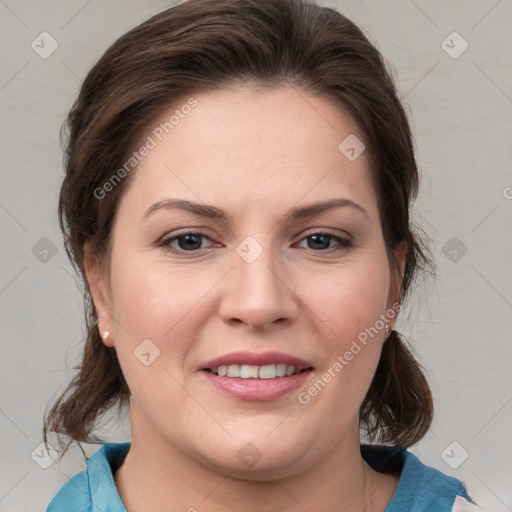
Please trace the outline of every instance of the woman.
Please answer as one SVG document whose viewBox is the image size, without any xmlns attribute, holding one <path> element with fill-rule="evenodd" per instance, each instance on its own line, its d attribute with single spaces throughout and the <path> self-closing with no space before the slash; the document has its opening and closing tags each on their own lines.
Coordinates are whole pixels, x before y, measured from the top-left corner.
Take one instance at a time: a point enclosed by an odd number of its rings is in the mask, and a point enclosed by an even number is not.
<svg viewBox="0 0 512 512">
<path fill-rule="evenodd" d="M 418 272 L 431 264 L 426 247 L 411 227 L 409 209 L 418 189 L 418 175 L 409 123 L 382 58 L 358 28 L 340 13 L 298 0 L 190 0 L 155 16 L 118 39 L 89 73 L 68 119 L 66 175 L 60 194 L 59 213 L 68 253 L 85 282 L 88 332 L 80 371 L 46 417 L 44 430 L 64 435 L 77 442 L 102 442 L 92 434 L 98 417 L 114 405 L 129 405 L 132 443 L 106 443 L 87 463 L 87 469 L 66 482 L 47 511 L 280 510 L 398 512 L 477 510 L 462 483 L 426 466 L 407 450 L 427 433 L 433 414 L 431 393 L 421 369 L 394 329 L 400 308 Z M 360 431 L 374 444 L 361 443 Z"/>
</svg>

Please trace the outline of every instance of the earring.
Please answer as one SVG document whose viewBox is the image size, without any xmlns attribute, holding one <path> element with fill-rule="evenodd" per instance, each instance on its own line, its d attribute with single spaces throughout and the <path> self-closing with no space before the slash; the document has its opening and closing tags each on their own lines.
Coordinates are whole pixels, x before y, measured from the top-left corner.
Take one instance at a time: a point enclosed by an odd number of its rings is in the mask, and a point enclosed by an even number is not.
<svg viewBox="0 0 512 512">
<path fill-rule="evenodd" d="M 385 329 L 386 329 L 386 333 L 389 334 L 391 333 L 391 329 L 390 324 L 386 324 Z"/>
<path fill-rule="evenodd" d="M 107 339 L 110 335 L 109 331 L 107 330 L 103 332 L 102 338 L 104 341 L 107 340 Z"/>
</svg>

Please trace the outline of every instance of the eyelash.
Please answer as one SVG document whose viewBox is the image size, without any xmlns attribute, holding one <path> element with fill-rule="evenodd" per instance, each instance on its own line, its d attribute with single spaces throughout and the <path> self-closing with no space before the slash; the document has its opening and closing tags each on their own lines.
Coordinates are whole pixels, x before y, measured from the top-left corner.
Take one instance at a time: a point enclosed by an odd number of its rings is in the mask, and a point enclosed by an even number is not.
<svg viewBox="0 0 512 512">
<path fill-rule="evenodd" d="M 210 237 L 201 232 L 187 231 L 171 237 L 161 239 L 156 245 L 163 248 L 167 251 L 177 254 L 196 253 L 200 253 L 207 249 L 196 249 L 187 251 L 187 250 L 171 248 L 171 243 L 181 238 L 188 236 L 198 236 L 213 241 Z M 319 231 L 310 233 L 301 239 L 300 241 L 307 239 L 314 236 L 321 236 L 330 238 L 336 241 L 341 247 L 335 248 L 321 249 L 317 250 L 313 249 L 308 249 L 308 250 L 319 253 L 329 253 L 333 252 L 346 251 L 353 247 L 353 242 L 350 238 L 340 237 L 329 232 Z"/>
</svg>

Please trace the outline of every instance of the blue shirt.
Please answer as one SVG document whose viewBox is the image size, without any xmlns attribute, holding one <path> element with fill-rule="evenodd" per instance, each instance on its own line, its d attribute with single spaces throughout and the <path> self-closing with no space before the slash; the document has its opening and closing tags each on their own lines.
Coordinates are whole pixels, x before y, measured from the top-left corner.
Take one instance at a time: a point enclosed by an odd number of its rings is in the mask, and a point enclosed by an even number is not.
<svg viewBox="0 0 512 512">
<path fill-rule="evenodd" d="M 462 482 L 422 463 L 414 454 L 402 448 L 383 446 L 361 445 L 361 454 L 371 467 L 377 471 L 387 473 L 401 473 L 396 491 L 384 512 L 469 512 L 481 510 L 472 503 Z M 113 473 L 122 463 L 131 445 L 130 441 L 123 443 L 106 443 L 91 457 L 87 459 L 87 468 L 70 479 L 60 490 L 48 506 L 46 512 L 126 512 L 114 482 Z"/>
</svg>

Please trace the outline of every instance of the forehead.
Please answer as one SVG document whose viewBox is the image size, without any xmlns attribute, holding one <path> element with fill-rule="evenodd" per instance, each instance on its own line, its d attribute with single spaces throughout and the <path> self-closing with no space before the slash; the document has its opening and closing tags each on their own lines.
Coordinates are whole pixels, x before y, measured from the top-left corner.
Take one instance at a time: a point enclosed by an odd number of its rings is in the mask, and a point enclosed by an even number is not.
<svg viewBox="0 0 512 512">
<path fill-rule="evenodd" d="M 364 135 L 352 118 L 329 98 L 309 94 L 295 87 L 283 86 L 269 88 L 246 86 L 187 96 L 164 111 L 148 125 L 140 142 L 152 147 L 139 162 L 124 201 L 148 206 L 148 202 L 177 196 L 210 204 L 222 203 L 237 208 L 260 208 L 275 202 L 291 205 L 308 201 L 329 199 L 340 196 L 365 203 L 365 209 L 376 210 L 376 199 L 371 182 L 368 158 L 363 148 Z M 361 154 L 354 160 L 354 151 Z"/>
</svg>

